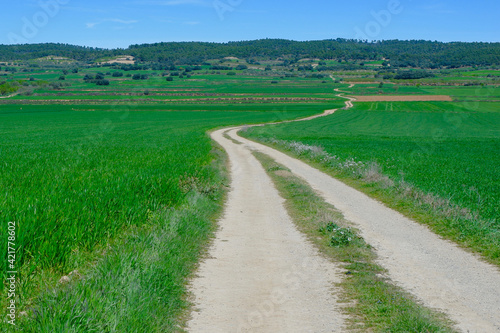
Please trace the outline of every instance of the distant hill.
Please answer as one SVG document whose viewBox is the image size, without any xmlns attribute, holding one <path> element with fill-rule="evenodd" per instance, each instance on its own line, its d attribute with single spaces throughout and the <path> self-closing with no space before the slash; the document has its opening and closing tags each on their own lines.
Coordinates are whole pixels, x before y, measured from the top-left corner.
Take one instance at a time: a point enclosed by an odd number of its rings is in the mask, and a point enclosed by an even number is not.
<svg viewBox="0 0 500 333">
<path fill-rule="evenodd" d="M 52 43 L 40 44 L 8 45 L 0 45 L 0 61 L 29 60 L 50 56 L 64 57 L 84 62 L 93 62 L 104 57 L 112 57 L 128 55 L 132 56 L 139 62 L 150 62 L 164 64 L 191 65 L 200 64 L 208 60 L 230 57 L 259 60 L 279 59 L 285 62 L 295 62 L 304 58 L 314 58 L 324 60 L 349 61 L 378 60 L 387 60 L 392 66 L 401 67 L 414 67 L 431 68 L 475 66 L 493 66 L 500 65 L 500 43 L 476 43 L 456 42 L 448 43 L 417 40 L 406 41 L 394 40 L 371 42 L 341 39 L 314 41 L 295 41 L 279 39 L 263 39 L 261 40 L 220 43 L 198 42 L 175 42 L 133 45 L 126 49 L 104 49 Z"/>
</svg>

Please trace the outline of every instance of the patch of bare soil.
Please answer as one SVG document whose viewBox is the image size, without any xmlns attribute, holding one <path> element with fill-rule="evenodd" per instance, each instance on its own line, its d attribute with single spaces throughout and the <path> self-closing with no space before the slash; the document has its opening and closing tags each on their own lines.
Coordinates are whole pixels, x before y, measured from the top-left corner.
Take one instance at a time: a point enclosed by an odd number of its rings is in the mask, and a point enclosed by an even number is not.
<svg viewBox="0 0 500 333">
<path fill-rule="evenodd" d="M 452 97 L 445 95 L 403 95 L 398 96 L 394 95 L 392 96 L 380 95 L 374 96 L 353 96 L 357 101 L 362 102 L 373 102 L 396 101 L 453 101 Z"/>
<path fill-rule="evenodd" d="M 116 63 L 123 64 L 135 64 L 135 58 L 132 56 L 121 56 L 114 59 L 104 62 L 101 63 L 104 64 L 112 64 Z"/>
</svg>

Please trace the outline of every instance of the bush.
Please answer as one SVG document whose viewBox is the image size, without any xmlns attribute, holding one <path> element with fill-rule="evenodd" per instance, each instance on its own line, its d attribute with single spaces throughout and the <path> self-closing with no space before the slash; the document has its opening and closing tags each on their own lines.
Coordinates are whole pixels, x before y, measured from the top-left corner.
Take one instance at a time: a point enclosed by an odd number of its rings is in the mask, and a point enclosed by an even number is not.
<svg viewBox="0 0 500 333">
<path fill-rule="evenodd" d="M 99 80 L 96 80 L 96 85 L 105 86 L 109 85 L 111 83 L 107 80 L 103 79 Z"/>
<path fill-rule="evenodd" d="M 431 77 L 435 77 L 435 75 L 424 70 L 417 70 L 413 71 L 401 71 L 393 78 L 397 80 L 398 80 L 419 79 Z"/>
<path fill-rule="evenodd" d="M 166 81 L 170 81 L 169 82 L 173 81 L 173 77 L 170 76 L 166 78 Z"/>
<path fill-rule="evenodd" d="M 217 65 L 215 65 L 210 67 L 211 70 L 233 70 L 233 68 L 229 66 Z"/>
<path fill-rule="evenodd" d="M 236 72 L 228 72 L 227 75 L 230 76 L 235 76 L 236 74 Z"/>
<path fill-rule="evenodd" d="M 62 83 L 52 82 L 49 85 L 52 89 L 57 90 L 63 89 L 61 88 L 63 87 Z"/>
<path fill-rule="evenodd" d="M 121 72 L 113 72 L 112 75 L 114 77 L 123 77 L 123 73 Z"/>
</svg>

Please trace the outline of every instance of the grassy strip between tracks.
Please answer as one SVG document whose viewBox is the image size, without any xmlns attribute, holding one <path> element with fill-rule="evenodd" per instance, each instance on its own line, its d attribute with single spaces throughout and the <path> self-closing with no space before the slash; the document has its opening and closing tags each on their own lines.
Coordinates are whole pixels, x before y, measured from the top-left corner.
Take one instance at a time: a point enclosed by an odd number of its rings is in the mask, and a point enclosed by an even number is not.
<svg viewBox="0 0 500 333">
<path fill-rule="evenodd" d="M 321 252 L 333 261 L 342 263 L 345 269 L 345 276 L 340 284 L 343 291 L 341 298 L 345 304 L 343 308 L 348 316 L 348 326 L 355 331 L 386 332 L 453 332 L 451 322 L 442 314 L 434 311 L 423 306 L 408 293 L 391 283 L 390 279 L 385 276 L 386 271 L 375 263 L 376 255 L 372 249 L 358 234 L 357 230 L 332 206 L 326 203 L 303 181 L 296 177 L 287 169 L 262 153 L 254 153 L 273 180 L 281 195 L 285 198 L 287 208 L 298 228 L 318 247 Z"/>
</svg>

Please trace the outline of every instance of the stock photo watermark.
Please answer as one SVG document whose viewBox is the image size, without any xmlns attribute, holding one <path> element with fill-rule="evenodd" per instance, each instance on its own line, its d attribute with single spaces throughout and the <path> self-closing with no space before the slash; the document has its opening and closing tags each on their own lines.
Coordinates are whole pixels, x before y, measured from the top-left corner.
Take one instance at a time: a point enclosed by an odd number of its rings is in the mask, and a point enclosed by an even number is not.
<svg viewBox="0 0 500 333">
<path fill-rule="evenodd" d="M 23 44 L 27 43 L 38 35 L 41 29 L 48 25 L 51 19 L 55 17 L 60 11 L 62 6 L 68 4 L 70 0 L 49 0 L 45 1 L 41 0 L 38 3 L 39 9 L 30 17 L 23 16 L 21 19 L 22 25 L 19 32 L 11 32 L 7 34 L 8 39 L 11 44 Z"/>
<path fill-rule="evenodd" d="M 310 272 L 316 272 L 320 268 L 320 264 L 316 258 L 312 257 L 305 257 L 301 263 L 300 267 L 294 266 L 288 271 L 282 275 L 281 281 L 281 285 L 274 288 L 271 292 L 268 299 L 256 305 L 253 311 L 248 314 L 245 318 L 241 318 L 238 327 L 237 332 L 244 332 L 264 326 L 267 319 L 272 317 L 278 311 L 280 306 L 290 301 L 289 295 L 291 290 L 292 291 L 298 290 L 302 284 L 306 283 L 308 278 L 310 278 Z"/>
<path fill-rule="evenodd" d="M 16 325 L 16 300 L 17 278 L 16 253 L 16 222 L 8 222 L 7 226 L 8 230 L 7 235 L 7 265 L 8 269 L 6 273 L 7 291 L 7 323 L 11 325 Z"/>
<path fill-rule="evenodd" d="M 243 2 L 243 0 L 214 0 L 213 3 L 213 7 L 217 13 L 219 17 L 219 18 L 222 22 L 225 18 L 226 13 L 230 13 L 235 11 L 237 7 L 241 5 Z"/>
<path fill-rule="evenodd" d="M 362 29 L 358 26 L 354 27 L 355 33 L 355 39 L 362 40 L 372 40 L 381 34 L 382 30 L 390 25 L 392 21 L 394 16 L 401 14 L 404 10 L 403 6 L 399 0 L 390 0 L 387 5 L 386 9 L 383 9 L 379 11 L 372 10 L 370 13 L 374 20 L 368 21 Z"/>
</svg>

